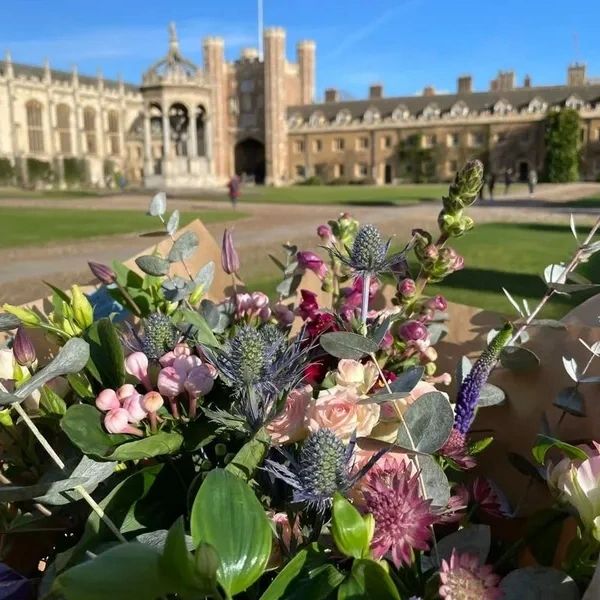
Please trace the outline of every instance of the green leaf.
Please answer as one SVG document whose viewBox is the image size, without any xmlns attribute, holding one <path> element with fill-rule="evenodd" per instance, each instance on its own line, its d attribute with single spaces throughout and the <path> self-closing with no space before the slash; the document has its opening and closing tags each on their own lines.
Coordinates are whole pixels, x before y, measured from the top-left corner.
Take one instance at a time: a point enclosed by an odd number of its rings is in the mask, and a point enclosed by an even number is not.
<svg viewBox="0 0 600 600">
<path fill-rule="evenodd" d="M 372 532 L 368 520 L 369 516 L 364 518 L 354 506 L 345 498 L 336 492 L 333 500 L 332 523 L 331 531 L 335 543 L 338 549 L 346 556 L 356 558 L 362 558 L 369 555 Z"/>
<path fill-rule="evenodd" d="M 122 345 L 115 325 L 106 317 L 93 323 L 87 331 L 86 338 L 90 346 L 90 357 L 87 367 L 92 376 L 105 388 L 116 389 L 125 383 L 125 359 Z"/>
<path fill-rule="evenodd" d="M 473 455 L 478 454 L 482 452 L 492 443 L 494 439 L 491 435 L 480 440 L 478 440 L 470 444 L 469 449 L 469 453 Z"/>
<path fill-rule="evenodd" d="M 154 600 L 172 591 L 169 577 L 160 569 L 160 554 L 149 546 L 134 542 L 116 546 L 99 555 L 95 558 L 69 569 L 57 577 L 52 587 L 52 591 L 63 596 L 67 600 L 134 600 Z"/>
<path fill-rule="evenodd" d="M 503 600 L 579 600 L 580 596 L 577 584 L 566 573 L 547 567 L 527 567 L 512 571 L 501 580 L 500 587 L 503 593 Z"/>
<path fill-rule="evenodd" d="M 332 332 L 324 334 L 320 338 L 320 344 L 327 353 L 337 358 L 358 360 L 365 355 L 373 353 L 378 350 L 378 344 L 371 339 L 355 333 L 347 332 Z"/>
<path fill-rule="evenodd" d="M 262 506 L 247 483 L 238 477 L 221 469 L 215 469 L 209 473 L 199 490 L 193 504 L 191 514 L 191 532 L 194 543 L 206 542 L 214 546 L 221 560 L 221 565 L 218 571 L 218 581 L 230 596 L 234 595 L 245 590 L 260 577 L 266 568 L 271 551 L 272 533 L 269 521 Z"/>
<path fill-rule="evenodd" d="M 233 459 L 225 468 L 225 470 L 239 477 L 245 481 L 249 481 L 253 476 L 256 470 L 262 463 L 270 447 L 270 438 L 263 428 L 254 435 L 252 439 L 248 442 L 238 451 Z"/>
<path fill-rule="evenodd" d="M 172 584 L 171 591 L 183 596 L 192 598 L 209 594 L 214 589 L 216 581 L 216 565 L 212 579 L 201 575 L 196 571 L 194 558 L 187 548 L 184 528 L 183 517 L 179 517 L 171 527 L 167 535 L 162 555 L 159 560 L 160 567 L 164 572 L 169 574 Z"/>
<path fill-rule="evenodd" d="M 378 563 L 374 561 L 366 559 L 360 559 L 353 562 L 351 573 L 349 577 L 339 586 L 337 600 L 401 600 L 399 593 L 392 579 L 385 569 Z"/>
<path fill-rule="evenodd" d="M 403 393 L 407 395 L 411 392 L 422 379 L 424 372 L 424 368 L 420 366 L 413 366 L 415 367 L 410 367 L 400 374 L 398 376 L 394 381 L 389 384 L 390 388 L 393 393 Z"/>
<path fill-rule="evenodd" d="M 441 392 L 429 392 L 419 397 L 406 411 L 403 416 L 411 436 L 409 436 L 404 426 L 400 424 L 396 444 L 406 449 L 426 453 L 432 453 L 441 448 L 448 439 L 454 423 L 454 414 L 447 398 Z"/>
<path fill-rule="evenodd" d="M 332 565 L 327 563 L 327 556 L 313 545 L 307 549 L 301 549 L 281 571 L 261 597 L 260 600 L 326 600 L 331 594 L 340 584 L 345 577 Z"/>
<path fill-rule="evenodd" d="M 31 500 L 46 493 L 58 493 L 66 490 L 70 490 L 86 481 L 85 478 L 79 477 L 53 481 L 43 482 L 25 486 L 15 485 L 4 485 L 0 486 L 0 502 L 18 502 L 27 500 Z"/>
<path fill-rule="evenodd" d="M 176 432 L 159 431 L 159 432 L 148 437 L 122 444 L 116 447 L 113 452 L 106 457 L 116 461 L 141 460 L 153 457 L 173 454 L 177 452 L 183 443 L 183 436 Z"/>
<path fill-rule="evenodd" d="M 214 279 L 215 271 L 215 264 L 212 260 L 206 264 L 199 270 L 194 278 L 194 282 L 196 286 L 202 286 L 202 292 L 206 293 L 210 288 Z"/>
<path fill-rule="evenodd" d="M 70 406 L 59 424 L 72 443 L 76 446 L 85 454 L 89 454 L 104 458 L 110 455 L 115 446 L 130 439 L 130 436 L 109 434 L 103 429 L 101 411 L 90 405 L 79 404 Z"/>
<path fill-rule="evenodd" d="M 586 413 L 583 396 L 576 387 L 572 386 L 563 389 L 559 392 L 553 403 L 556 407 L 576 417 L 585 417 Z"/>
<path fill-rule="evenodd" d="M 546 435 L 538 434 L 535 444 L 532 449 L 532 453 L 537 462 L 543 465 L 545 462 L 545 458 L 548 451 L 553 448 L 557 448 L 561 451 L 568 457 L 575 460 L 585 460 L 589 457 L 584 451 L 579 448 Z"/>
<path fill-rule="evenodd" d="M 544 481 L 544 479 L 540 473 L 539 469 L 529 462 L 526 458 L 519 454 L 512 452 L 508 452 L 507 455 L 509 462 L 515 469 L 525 476 L 533 478 L 539 481 Z"/>
<path fill-rule="evenodd" d="M 172 263 L 185 260 L 191 257 L 195 252 L 199 244 L 199 240 L 197 235 L 194 231 L 186 231 L 176 239 L 168 255 L 168 261 Z"/>
<path fill-rule="evenodd" d="M 117 277 L 117 281 L 121 286 L 133 289 L 142 289 L 144 278 L 134 271 L 128 268 L 121 263 L 115 261 L 113 264 L 113 269 Z"/>
<path fill-rule="evenodd" d="M 388 316 L 380 323 L 374 326 L 373 328 L 369 333 L 369 337 L 379 346 L 383 340 L 391 325 L 392 321 L 392 317 Z"/>
<path fill-rule="evenodd" d="M 194 334 L 195 340 L 200 344 L 215 347 L 219 347 L 220 345 L 205 318 L 197 312 L 187 309 L 178 311 L 175 315 L 175 321 L 180 326 L 186 324 L 192 325 L 195 329 Z"/>
<path fill-rule="evenodd" d="M 440 564 L 442 559 L 449 560 L 453 550 L 455 549 L 460 553 L 469 553 L 478 557 L 481 564 L 485 564 L 491 547 L 491 534 L 489 525 L 475 524 L 470 525 L 450 534 L 438 541 L 437 548 L 437 555 L 440 561 L 437 566 Z M 435 552 L 431 552 L 431 558 L 435 558 Z"/>
<path fill-rule="evenodd" d="M 43 386 L 40 391 L 40 402 L 39 406 L 42 413 L 46 415 L 56 415 L 61 416 L 65 414 L 67 408 L 65 401 L 50 388 L 47 386 Z"/>
<path fill-rule="evenodd" d="M 501 350 L 500 357 L 500 361 L 503 367 L 518 372 L 526 372 L 537 368 L 540 364 L 540 358 L 533 352 L 525 348 L 518 346 L 506 346 Z"/>
<path fill-rule="evenodd" d="M 135 259 L 135 262 L 140 269 L 146 274 L 157 277 L 166 275 L 169 271 L 170 265 L 169 261 L 161 257 L 153 255 L 144 255 Z"/>
</svg>

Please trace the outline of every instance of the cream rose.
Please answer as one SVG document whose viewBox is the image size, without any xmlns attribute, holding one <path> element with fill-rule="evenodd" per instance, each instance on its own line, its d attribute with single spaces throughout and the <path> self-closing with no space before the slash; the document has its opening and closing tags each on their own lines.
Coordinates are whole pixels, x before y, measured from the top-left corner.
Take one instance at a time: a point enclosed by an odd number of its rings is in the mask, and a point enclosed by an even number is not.
<svg viewBox="0 0 600 600">
<path fill-rule="evenodd" d="M 306 386 L 293 390 L 288 396 L 282 412 L 273 419 L 267 426 L 267 431 L 270 436 L 273 443 L 279 445 L 292 443 L 304 439 L 308 432 L 305 422 L 307 408 L 312 397 L 312 386 Z"/>
<path fill-rule="evenodd" d="M 338 364 L 335 380 L 338 386 L 347 387 L 354 387 L 357 391 L 359 395 L 366 395 L 378 379 L 378 370 L 375 364 L 370 362 L 365 365 L 355 360 L 349 359 L 341 359 Z"/>
</svg>

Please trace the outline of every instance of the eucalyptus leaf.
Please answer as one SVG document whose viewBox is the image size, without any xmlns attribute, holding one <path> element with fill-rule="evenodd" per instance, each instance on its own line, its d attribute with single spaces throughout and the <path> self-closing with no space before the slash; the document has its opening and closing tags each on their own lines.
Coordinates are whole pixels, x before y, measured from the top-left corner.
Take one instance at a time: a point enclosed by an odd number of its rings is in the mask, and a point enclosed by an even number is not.
<svg viewBox="0 0 600 600">
<path fill-rule="evenodd" d="M 448 328 L 445 324 L 437 322 L 433 322 L 427 328 L 429 332 L 431 345 L 435 345 L 448 334 Z"/>
<path fill-rule="evenodd" d="M 565 264 L 551 264 L 545 268 L 543 277 L 545 282 L 548 284 L 559 283 L 565 283 L 566 279 L 567 272 L 567 268 Z"/>
<path fill-rule="evenodd" d="M 560 321 L 552 319 L 535 319 L 530 322 L 529 326 L 540 327 L 546 327 L 554 329 L 566 329 L 566 325 Z"/>
<path fill-rule="evenodd" d="M 211 328 L 204 317 L 196 311 L 186 309 L 178 311 L 177 316 L 177 321 L 178 325 L 192 325 L 194 329 L 193 332 L 193 336 L 198 343 L 207 346 L 218 347 L 220 345 Z"/>
<path fill-rule="evenodd" d="M 278 285 L 276 289 L 279 295 L 285 298 L 289 297 L 295 293 L 302 280 L 302 275 L 295 272 L 295 267 L 289 275 L 290 276 L 286 276 Z"/>
<path fill-rule="evenodd" d="M 501 388 L 489 383 L 485 383 L 482 388 L 478 401 L 478 407 L 481 408 L 501 405 L 506 401 L 506 394 Z"/>
<path fill-rule="evenodd" d="M 426 455 L 420 455 L 418 458 L 418 466 L 421 470 L 421 477 L 424 485 L 426 498 L 431 498 L 433 507 L 446 507 L 450 498 L 450 485 L 444 472 L 437 462 L 432 456 Z"/>
<path fill-rule="evenodd" d="M 219 309 L 215 303 L 207 299 L 203 299 L 200 304 L 199 311 L 201 315 L 205 320 L 209 328 L 214 331 L 218 327 L 221 313 L 220 313 Z"/>
<path fill-rule="evenodd" d="M 0 316 L 0 331 L 9 331 L 15 329 L 19 326 L 21 322 L 19 318 L 9 313 L 2 313 Z"/>
<path fill-rule="evenodd" d="M 573 358 L 567 358 L 563 356 L 562 360 L 565 370 L 569 376 L 574 382 L 578 382 L 579 378 L 578 367 L 576 360 Z"/>
<path fill-rule="evenodd" d="M 599 284 L 581 284 L 559 283 L 551 283 L 547 286 L 559 293 L 564 294 L 568 294 L 574 292 L 585 291 L 597 288 Z"/>
<path fill-rule="evenodd" d="M 186 231 L 176 239 L 168 255 L 168 261 L 172 263 L 185 260 L 193 256 L 199 244 L 199 240 L 197 235 L 194 231 Z"/>
<path fill-rule="evenodd" d="M 392 322 L 392 317 L 388 316 L 381 322 L 376 325 L 372 330 L 369 335 L 369 336 L 379 347 L 389 329 Z"/>
<path fill-rule="evenodd" d="M 193 289 L 190 281 L 178 276 L 176 276 L 162 282 L 161 287 L 165 299 L 171 302 L 178 302 L 185 299 L 186 297 L 190 295 Z"/>
<path fill-rule="evenodd" d="M 404 425 L 399 426 L 396 444 L 408 450 L 416 450 L 423 453 L 433 453 L 444 445 L 451 433 L 454 421 L 454 413 L 448 400 L 441 392 L 430 392 L 422 395 L 412 404 L 408 408 L 403 416 Z M 406 431 L 407 427 L 410 434 Z"/>
<path fill-rule="evenodd" d="M 169 271 L 170 265 L 169 261 L 161 257 L 154 255 L 144 255 L 135 259 L 135 262 L 140 269 L 145 273 L 152 276 L 158 277 L 166 275 Z"/>
<path fill-rule="evenodd" d="M 552 568 L 544 567 L 526 567 L 509 572 L 502 580 L 499 586 L 504 595 L 502 600 L 579 600 L 580 597 L 577 584 L 565 573 Z"/>
<path fill-rule="evenodd" d="M 424 372 L 424 368 L 420 366 L 413 366 L 400 373 L 394 381 L 389 384 L 391 391 L 396 394 L 400 394 L 402 393 L 408 395 L 422 379 Z"/>
<path fill-rule="evenodd" d="M 169 235 L 173 236 L 179 228 L 180 216 L 179 210 L 175 209 L 172 213 L 166 225 L 166 230 Z"/>
<path fill-rule="evenodd" d="M 373 340 L 355 333 L 347 332 L 333 332 L 324 334 L 320 338 L 320 343 L 323 349 L 329 354 L 337 358 L 358 360 L 364 356 L 373 353 L 377 351 L 379 346 Z"/>
<path fill-rule="evenodd" d="M 576 417 L 586 417 L 586 412 L 584 402 L 584 398 L 580 391 L 575 387 L 567 387 L 560 391 L 553 403 L 554 406 Z"/>
<path fill-rule="evenodd" d="M 441 565 L 441 560 L 449 560 L 454 549 L 459 553 L 467 553 L 477 556 L 481 564 L 485 564 L 491 547 L 491 531 L 489 525 L 477 524 L 471 524 L 450 534 L 438 541 L 437 548 L 437 555 L 440 561 L 437 566 Z M 431 553 L 431 558 L 435 560 L 435 553 Z"/>
<path fill-rule="evenodd" d="M 540 364 L 540 359 L 535 353 L 528 349 L 517 346 L 505 346 L 500 353 L 500 361 L 503 367 L 516 372 L 526 372 L 537 368 Z"/>
<path fill-rule="evenodd" d="M 191 532 L 194 543 L 206 542 L 215 548 L 221 560 L 221 564 L 218 570 L 218 580 L 229 596 L 242 592 L 254 583 L 265 571 L 271 552 L 272 530 L 263 507 L 248 484 L 238 477 L 221 469 L 215 469 L 208 474 L 195 497 L 191 512 Z"/>
<path fill-rule="evenodd" d="M 70 338 L 59 351 L 56 357 L 46 366 L 38 371 L 12 394 L 0 391 L 0 405 L 18 402 L 28 397 L 36 390 L 40 388 L 54 378 L 72 373 L 76 373 L 82 370 L 88 361 L 90 352 L 89 345 L 85 341 L 80 338 Z"/>
<path fill-rule="evenodd" d="M 456 379 L 458 385 L 462 384 L 464 380 L 471 370 L 473 365 L 469 358 L 465 356 L 463 356 L 457 365 L 456 372 Z"/>
<path fill-rule="evenodd" d="M 149 209 L 148 213 L 152 216 L 162 216 L 166 212 L 167 204 L 167 198 L 165 192 L 157 192 L 153 197 L 150 202 Z"/>
<path fill-rule="evenodd" d="M 32 500 L 45 494 L 57 494 L 67 490 L 71 490 L 75 487 L 84 483 L 86 479 L 82 477 L 71 478 L 53 481 L 43 482 L 25 486 L 8 484 L 4 484 L 0 486 L 0 502 L 16 502 Z"/>
<path fill-rule="evenodd" d="M 215 263 L 212 261 L 210 261 L 206 264 L 199 270 L 194 279 L 195 286 L 201 286 L 203 293 L 206 293 L 210 288 L 213 282 L 215 273 Z"/>
</svg>

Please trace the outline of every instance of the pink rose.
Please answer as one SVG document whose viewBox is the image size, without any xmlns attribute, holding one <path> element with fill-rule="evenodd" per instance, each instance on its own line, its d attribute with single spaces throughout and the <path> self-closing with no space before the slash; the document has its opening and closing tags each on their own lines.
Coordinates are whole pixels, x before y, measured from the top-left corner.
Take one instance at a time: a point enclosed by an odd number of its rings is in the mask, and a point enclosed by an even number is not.
<svg viewBox="0 0 600 600">
<path fill-rule="evenodd" d="M 304 439 L 308 432 L 305 424 L 305 420 L 307 408 L 312 397 L 312 387 L 308 385 L 294 390 L 288 395 L 283 410 L 268 424 L 267 429 L 273 443 L 279 445 L 291 443 Z"/>
</svg>

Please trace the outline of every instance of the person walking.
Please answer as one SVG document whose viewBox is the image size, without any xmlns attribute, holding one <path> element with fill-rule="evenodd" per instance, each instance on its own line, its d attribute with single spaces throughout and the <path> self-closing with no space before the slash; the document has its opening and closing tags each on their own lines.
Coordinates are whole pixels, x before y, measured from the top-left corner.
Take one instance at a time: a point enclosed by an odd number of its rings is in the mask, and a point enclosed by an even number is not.
<svg viewBox="0 0 600 600">
<path fill-rule="evenodd" d="M 494 172 L 490 172 L 489 174 L 488 172 L 487 183 L 489 199 L 492 201 L 494 200 L 494 190 L 496 181 L 496 177 Z"/>
<path fill-rule="evenodd" d="M 233 175 L 227 184 L 229 197 L 233 207 L 235 210 L 237 207 L 237 202 L 239 198 L 240 194 L 240 180 L 237 175 Z"/>
<path fill-rule="evenodd" d="M 509 193 L 510 187 L 512 183 L 512 169 L 508 168 L 506 168 L 504 172 L 504 182 L 505 184 L 504 195 L 506 195 Z"/>
<path fill-rule="evenodd" d="M 536 186 L 538 182 L 538 178 L 537 173 L 535 169 L 530 169 L 528 175 L 528 182 L 530 198 L 534 195 L 535 191 L 535 186 Z"/>
</svg>

